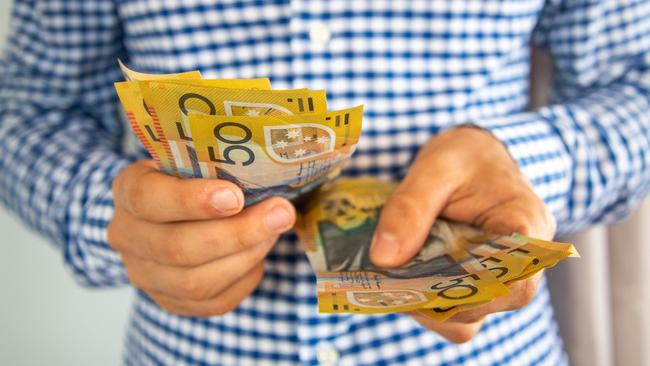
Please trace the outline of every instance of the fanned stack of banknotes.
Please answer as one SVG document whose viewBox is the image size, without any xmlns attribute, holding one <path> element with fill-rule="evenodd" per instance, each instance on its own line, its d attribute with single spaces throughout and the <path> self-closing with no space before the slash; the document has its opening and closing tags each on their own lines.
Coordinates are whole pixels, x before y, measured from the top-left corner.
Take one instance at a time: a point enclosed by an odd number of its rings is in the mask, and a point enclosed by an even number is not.
<svg viewBox="0 0 650 366">
<path fill-rule="evenodd" d="M 473 227 L 440 219 L 436 221 L 422 249 L 410 262 L 399 268 L 377 268 L 369 260 L 369 249 L 382 206 L 397 184 L 370 178 L 335 180 L 353 153 L 360 138 L 363 106 L 328 113 L 325 92 L 305 89 L 287 90 L 272 90 L 268 79 L 203 79 L 199 72 L 160 75 L 137 73 L 119 62 L 127 81 L 114 84 L 133 131 L 163 172 L 183 178 L 216 178 L 229 180 L 243 189 L 247 206 L 271 196 L 282 196 L 300 204 L 296 232 L 317 276 L 319 312 L 369 314 L 403 312 L 416 312 L 439 321 L 444 321 L 459 311 L 478 306 L 509 293 L 508 285 L 531 276 L 569 257 L 579 256 L 573 245 L 535 239 L 519 234 L 504 236 L 490 234 Z"/>
<path fill-rule="evenodd" d="M 114 84 L 129 121 L 137 136 L 164 173 L 186 178 L 217 178 L 232 181 L 243 189 L 247 206 L 276 194 L 294 200 L 336 176 L 354 151 L 360 137 L 363 106 L 328 113 L 325 91 L 304 89 L 288 90 L 271 90 L 270 79 L 203 79 L 199 71 L 177 74 L 157 75 L 138 73 L 119 63 L 127 81 Z"/>
<path fill-rule="evenodd" d="M 490 234 L 474 227 L 441 219 L 436 220 L 421 250 L 406 264 L 398 268 L 378 268 L 369 260 L 369 249 L 382 207 L 397 184 L 372 178 L 343 179 L 327 184 L 316 192 L 305 205 L 296 227 L 302 245 L 317 275 L 319 311 L 327 313 L 371 313 L 416 312 L 441 322 L 460 311 L 481 305 L 510 293 L 508 285 L 532 276 L 545 268 L 550 268 L 565 258 L 579 256 L 573 245 L 536 239 L 515 233 L 507 236 Z"/>
</svg>

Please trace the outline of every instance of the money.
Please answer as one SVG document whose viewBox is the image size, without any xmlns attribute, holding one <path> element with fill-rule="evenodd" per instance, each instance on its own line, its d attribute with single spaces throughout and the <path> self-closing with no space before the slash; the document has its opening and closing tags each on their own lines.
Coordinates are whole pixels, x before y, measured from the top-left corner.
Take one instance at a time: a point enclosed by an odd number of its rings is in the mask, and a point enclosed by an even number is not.
<svg viewBox="0 0 650 366">
<path fill-rule="evenodd" d="M 375 313 L 414 312 L 442 322 L 457 313 L 489 302 L 510 292 L 509 285 L 534 275 L 568 257 L 579 256 L 572 245 L 540 240 L 516 233 L 506 236 L 487 233 L 475 227 L 441 219 L 435 221 L 420 251 L 406 264 L 398 268 L 375 267 L 369 258 L 370 246 L 382 207 L 397 184 L 371 178 L 334 180 L 354 152 L 361 135 L 363 106 L 328 112 L 325 90 L 272 90 L 269 79 L 203 79 L 199 71 L 158 75 L 141 73 L 131 70 L 119 61 L 126 81 L 114 84 L 133 130 L 163 172 L 183 178 L 227 179 L 242 188 L 248 206 L 271 196 L 282 196 L 302 204 L 295 230 L 316 274 L 319 311 L 327 313 Z"/>
<path fill-rule="evenodd" d="M 320 188 L 301 209 L 296 228 L 301 245 L 308 257 L 317 277 L 319 311 L 329 313 L 370 313 L 415 312 L 442 322 L 460 311 L 481 305 L 509 293 L 508 285 L 533 275 L 567 257 L 578 255 L 572 245 L 544 241 L 517 234 L 506 236 L 491 234 L 470 226 L 441 219 L 436 220 L 422 248 L 408 263 L 398 268 L 377 268 L 369 259 L 370 246 L 382 206 L 397 184 L 370 178 L 342 179 Z"/>
<path fill-rule="evenodd" d="M 327 112 L 326 91 L 305 89 L 285 90 L 272 90 L 268 78 L 244 79 L 203 79 L 198 71 L 175 74 L 155 75 L 133 71 L 118 61 L 127 81 L 115 84 L 116 90 L 135 133 L 163 172 L 183 178 L 207 178 L 228 179 L 243 188 L 247 206 L 273 195 L 283 196 L 295 201 L 325 182 L 337 176 L 356 148 L 361 132 L 363 108 L 359 107 L 339 111 Z"/>
<path fill-rule="evenodd" d="M 223 89 L 238 89 L 271 90 L 269 78 L 245 79 L 213 79 L 209 80 L 203 79 L 201 73 L 197 71 L 173 74 L 149 74 L 137 72 L 128 68 L 122 61 L 118 60 L 121 69 L 127 82 L 116 83 L 115 87 L 128 119 L 137 136 L 162 170 L 168 174 L 181 175 L 186 172 L 183 164 L 187 165 L 191 152 L 182 155 L 176 154 L 177 159 L 172 155 L 166 134 L 159 125 L 156 110 L 150 107 L 151 101 L 147 102 L 141 90 L 141 83 L 155 81 L 192 87 L 205 87 Z M 173 151 L 187 151 L 182 149 L 178 149 L 176 145 L 172 145 Z M 188 100 L 188 108 L 193 106 Z"/>
<path fill-rule="evenodd" d="M 124 76 L 127 81 L 115 83 L 116 90 L 128 120 L 137 137 L 158 165 L 161 170 L 168 174 L 176 174 L 176 170 L 173 162 L 168 159 L 165 147 L 153 123 L 152 117 L 142 95 L 137 81 L 152 80 L 177 80 L 187 82 L 194 80 L 200 80 L 201 76 L 200 72 L 196 71 L 174 74 L 147 74 L 134 71 L 130 69 L 120 60 L 117 60 Z"/>
<path fill-rule="evenodd" d="M 270 90 L 260 90 L 260 85 L 253 78 L 246 89 L 234 89 L 210 86 L 201 86 L 190 84 L 160 81 L 140 82 L 140 88 L 152 114 L 154 123 L 160 135 L 164 136 L 168 159 L 173 161 L 180 176 L 193 178 L 204 177 L 194 148 L 193 135 L 188 123 L 188 113 L 192 111 L 209 115 L 257 117 L 279 115 L 289 115 L 297 113 L 321 113 L 326 111 L 325 91 L 293 90 L 282 91 Z"/>
<path fill-rule="evenodd" d="M 316 114 L 286 115 L 270 115 L 262 117 L 209 115 L 195 112 L 189 113 L 189 126 L 192 133 L 197 158 L 200 163 L 201 177 L 226 179 L 235 183 L 243 189 L 246 199 L 246 204 L 252 204 L 272 195 L 278 195 L 293 200 L 304 195 L 337 173 L 353 154 L 361 133 L 362 105 L 354 108 L 338 111 Z"/>
</svg>

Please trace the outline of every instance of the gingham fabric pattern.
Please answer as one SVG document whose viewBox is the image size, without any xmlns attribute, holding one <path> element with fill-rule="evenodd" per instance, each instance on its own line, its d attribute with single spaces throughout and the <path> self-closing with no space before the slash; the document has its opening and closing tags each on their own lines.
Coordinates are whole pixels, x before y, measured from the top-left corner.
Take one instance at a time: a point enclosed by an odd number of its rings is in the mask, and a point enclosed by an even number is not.
<svg viewBox="0 0 650 366">
<path fill-rule="evenodd" d="M 125 133 L 112 82 L 122 79 L 115 60 L 119 57 L 139 71 L 170 72 L 199 69 L 208 77 L 270 77 L 275 88 L 327 88 L 332 109 L 365 103 L 364 136 L 347 174 L 403 177 L 418 147 L 441 129 L 469 121 L 492 131 L 506 146 L 558 220 L 561 233 L 620 218 L 645 196 L 649 184 L 650 106 L 650 2 L 628 0 L 244 0 L 16 0 L 8 45 L 0 66 L 0 193 L 3 203 L 58 245 L 78 281 L 88 286 L 115 286 L 129 283 L 118 256 L 106 243 L 106 227 L 112 214 L 111 180 L 132 160 L 145 157 L 142 149 L 130 154 L 122 144 Z M 474 340 L 461 346 L 451 344 L 404 316 L 317 315 L 314 275 L 292 236 L 285 237 L 268 256 L 265 276 L 259 288 L 236 310 L 222 317 L 186 318 L 164 312 L 143 294 L 138 292 L 126 341 L 125 363 L 136 365 L 172 364 L 257 365 L 332 364 L 349 365 L 486 365 L 565 364 L 565 357 L 544 282 L 532 304 L 518 311 L 492 315 Z M 553 105 L 526 113 L 530 41 L 553 53 L 555 74 Z"/>
</svg>

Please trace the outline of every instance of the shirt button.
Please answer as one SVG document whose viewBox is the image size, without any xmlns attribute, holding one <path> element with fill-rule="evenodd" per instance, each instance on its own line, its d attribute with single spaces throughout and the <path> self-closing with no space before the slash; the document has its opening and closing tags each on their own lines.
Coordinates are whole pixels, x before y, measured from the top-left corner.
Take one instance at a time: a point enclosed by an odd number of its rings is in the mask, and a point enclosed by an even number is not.
<svg viewBox="0 0 650 366">
<path fill-rule="evenodd" d="M 333 366 L 337 365 L 340 356 L 338 351 L 331 345 L 326 343 L 321 343 L 317 345 L 317 350 L 316 357 L 318 362 L 320 366 Z"/>
<path fill-rule="evenodd" d="M 309 37 L 312 42 L 317 44 L 324 45 L 328 43 L 331 39 L 331 32 L 328 26 L 322 23 L 315 23 L 311 25 L 309 33 Z"/>
</svg>

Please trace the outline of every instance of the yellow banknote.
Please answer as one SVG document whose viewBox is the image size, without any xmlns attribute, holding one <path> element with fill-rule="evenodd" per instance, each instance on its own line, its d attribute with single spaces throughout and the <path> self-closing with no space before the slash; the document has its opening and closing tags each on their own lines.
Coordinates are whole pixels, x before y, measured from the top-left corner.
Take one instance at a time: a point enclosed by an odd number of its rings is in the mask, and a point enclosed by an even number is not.
<svg viewBox="0 0 650 366">
<path fill-rule="evenodd" d="M 534 258 L 530 256 L 519 256 L 511 255 L 506 252 L 499 250 L 485 242 L 471 243 L 467 240 L 465 246 L 465 252 L 471 255 L 483 266 L 490 271 L 498 281 L 504 284 L 509 284 L 523 276 L 529 265 L 533 262 Z M 426 308 L 417 310 L 416 312 L 435 320 L 440 321 L 444 321 L 460 311 L 467 310 L 484 304 L 487 302 L 477 302 L 456 306 L 446 307 Z"/>
<path fill-rule="evenodd" d="M 248 205 L 271 195 L 279 195 L 292 199 L 303 195 L 333 175 L 352 155 L 360 137 L 362 125 L 363 106 L 339 111 L 316 114 L 253 117 L 247 116 L 225 116 L 190 113 L 188 119 L 202 177 L 226 179 L 237 183 L 244 191 Z"/>
<path fill-rule="evenodd" d="M 173 74 L 149 74 L 137 72 L 128 68 L 121 60 L 118 60 L 119 64 L 124 76 L 127 81 L 114 84 L 119 98 L 124 109 L 128 120 L 136 135 L 156 162 L 161 170 L 168 174 L 177 174 L 173 161 L 169 160 L 160 136 L 153 123 L 150 113 L 139 89 L 138 80 L 176 80 L 188 82 L 201 79 L 201 74 L 197 71 Z"/>
<path fill-rule="evenodd" d="M 135 71 L 127 67 L 122 61 L 118 59 L 118 63 L 126 81 L 135 81 L 158 80 L 176 79 L 189 80 L 193 80 L 200 79 L 203 77 L 199 71 L 192 71 L 180 73 L 166 74 L 157 74 L 143 73 Z"/>
<path fill-rule="evenodd" d="M 163 80 L 167 83 L 177 83 L 190 87 L 194 86 L 201 87 L 210 87 L 232 89 L 247 89 L 268 90 L 272 87 L 268 78 L 246 79 L 202 79 L 200 72 L 196 71 L 174 74 L 149 74 L 137 72 L 128 68 L 118 59 L 122 71 L 127 82 L 115 84 L 121 102 L 125 109 L 128 118 L 136 134 L 152 156 L 158 163 L 162 170 L 169 174 L 179 175 L 175 161 L 169 155 L 169 147 L 163 131 L 151 118 L 156 112 L 150 110 L 142 95 L 138 81 L 159 81 Z"/>
<path fill-rule="evenodd" d="M 208 87 L 220 88 L 237 89 L 262 90 L 271 90 L 271 84 L 269 78 L 252 78 L 250 79 L 203 79 L 195 80 L 179 79 L 175 80 L 171 79 L 165 79 L 165 83 L 179 84 L 187 86 Z M 306 88 L 301 90 L 307 90 Z"/>
<path fill-rule="evenodd" d="M 248 116 L 287 115 L 299 113 L 318 113 L 327 111 L 325 91 L 310 91 L 305 89 L 281 91 L 260 90 L 260 84 L 251 84 L 247 89 L 233 89 L 153 81 L 139 83 L 141 88 L 144 98 L 152 112 L 154 123 L 163 137 L 169 159 L 174 161 L 180 175 L 186 177 L 203 177 L 193 144 L 192 133 L 189 127 L 187 116 L 190 111 L 200 112 L 209 115 Z"/>
<path fill-rule="evenodd" d="M 319 311 L 326 313 L 385 313 L 413 311 L 422 308 L 443 308 L 459 306 L 468 303 L 485 302 L 508 294 L 509 290 L 471 257 L 459 260 L 454 259 L 452 254 L 427 259 L 426 263 L 431 272 L 427 274 L 403 271 L 394 272 L 389 269 L 381 269 L 335 272 L 317 272 L 317 282 Z"/>
</svg>

